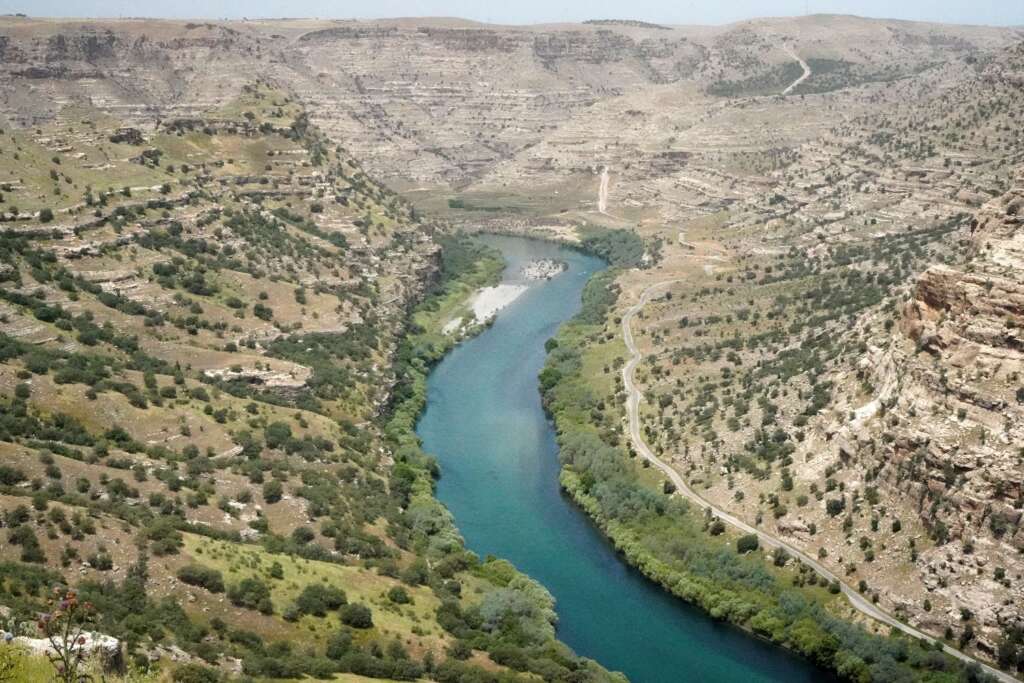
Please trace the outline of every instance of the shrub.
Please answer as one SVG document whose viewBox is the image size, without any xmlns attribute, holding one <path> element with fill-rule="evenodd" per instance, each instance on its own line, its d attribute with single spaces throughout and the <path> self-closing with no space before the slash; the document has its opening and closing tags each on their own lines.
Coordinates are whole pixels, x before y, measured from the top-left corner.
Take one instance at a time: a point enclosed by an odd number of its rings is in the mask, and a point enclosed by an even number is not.
<svg viewBox="0 0 1024 683">
<path fill-rule="evenodd" d="M 266 584 L 256 578 L 246 578 L 230 588 L 227 594 L 229 599 L 234 605 L 257 610 L 265 614 L 273 614 L 273 608 L 270 598 L 270 591 Z"/>
<path fill-rule="evenodd" d="M 218 683 L 223 680 L 219 672 L 213 668 L 194 663 L 177 666 L 174 670 L 172 676 L 172 680 L 176 683 Z"/>
<path fill-rule="evenodd" d="M 407 604 L 411 602 L 411 598 L 405 588 L 398 586 L 394 586 L 388 591 L 387 596 L 392 603 L 399 604 Z"/>
<path fill-rule="evenodd" d="M 293 529 L 292 536 L 293 540 L 300 544 L 307 544 L 315 539 L 315 533 L 309 527 L 301 526 Z"/>
<path fill-rule="evenodd" d="M 749 552 L 756 551 L 759 547 L 759 540 L 756 534 L 747 534 L 737 539 L 737 553 L 743 554 Z"/>
<path fill-rule="evenodd" d="M 368 607 L 360 604 L 348 604 L 340 611 L 340 617 L 343 624 L 360 629 L 367 629 L 373 627 L 372 612 Z"/>
<path fill-rule="evenodd" d="M 457 660 L 468 660 L 472 655 L 472 647 L 465 641 L 460 639 L 452 643 L 447 652 L 450 657 Z"/>
<path fill-rule="evenodd" d="M 20 469 L 6 465 L 0 465 L 0 484 L 9 486 L 13 486 L 25 481 L 26 478 L 24 474 Z"/>
<path fill-rule="evenodd" d="M 300 613 L 323 617 L 330 610 L 336 610 L 346 604 L 347 597 L 344 591 L 339 588 L 322 584 L 312 584 L 305 587 L 295 601 L 295 607 Z"/>
<path fill-rule="evenodd" d="M 275 479 L 271 479 L 264 484 L 262 488 L 262 492 L 265 502 L 269 504 L 278 502 L 281 500 L 283 493 L 283 487 L 280 481 Z"/>
<path fill-rule="evenodd" d="M 44 563 L 46 559 L 34 531 L 29 526 L 18 526 L 10 531 L 8 535 L 8 540 L 11 545 L 20 545 L 22 549 L 21 556 L 21 561 L 31 563 Z"/>
<path fill-rule="evenodd" d="M 266 306 L 261 303 L 257 303 L 253 308 L 253 314 L 259 318 L 266 321 L 270 321 L 273 316 L 273 310 L 269 307 Z"/>
<path fill-rule="evenodd" d="M 177 575 L 179 580 L 187 584 L 204 588 L 213 593 L 220 593 L 226 590 L 221 572 L 217 570 L 199 565 L 191 564 L 180 569 Z"/>
<path fill-rule="evenodd" d="M 265 440 L 268 448 L 276 449 L 285 446 L 288 442 L 292 440 L 292 431 L 290 425 L 283 422 L 278 421 L 269 424 L 264 431 Z"/>
<path fill-rule="evenodd" d="M 88 562 L 91 567 L 99 571 L 110 571 L 113 567 L 113 562 L 111 556 L 106 553 L 101 552 L 93 555 L 89 558 Z"/>
<path fill-rule="evenodd" d="M 326 653 L 327 657 L 334 660 L 340 659 L 348 653 L 352 647 L 352 635 L 346 630 L 342 630 L 332 635 L 327 642 Z"/>
<path fill-rule="evenodd" d="M 165 517 L 155 519 L 145 530 L 143 535 L 150 543 L 150 548 L 154 555 L 161 556 L 177 554 L 183 543 L 182 536 L 173 519 Z"/>
</svg>

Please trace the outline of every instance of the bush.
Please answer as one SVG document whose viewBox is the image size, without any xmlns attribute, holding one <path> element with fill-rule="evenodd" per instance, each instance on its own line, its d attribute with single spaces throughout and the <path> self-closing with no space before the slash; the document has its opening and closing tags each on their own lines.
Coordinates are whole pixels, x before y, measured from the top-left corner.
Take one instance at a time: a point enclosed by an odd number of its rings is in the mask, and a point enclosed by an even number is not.
<svg viewBox="0 0 1024 683">
<path fill-rule="evenodd" d="M 177 554 L 183 543 L 182 535 L 177 528 L 174 519 L 163 517 L 155 520 L 144 531 L 145 538 L 150 541 L 150 548 L 154 555 L 161 556 Z"/>
<path fill-rule="evenodd" d="M 448 649 L 447 653 L 452 658 L 458 660 L 468 660 L 472 655 L 472 647 L 465 641 L 460 639 L 455 641 Z"/>
<path fill-rule="evenodd" d="M 45 224 L 53 221 L 54 217 L 53 211 L 49 208 L 43 208 L 39 214 L 39 222 Z"/>
<path fill-rule="evenodd" d="M 340 613 L 340 617 L 343 624 L 360 629 L 367 629 L 373 627 L 372 612 L 368 607 L 360 604 L 351 604 L 345 606 Z"/>
<path fill-rule="evenodd" d="M 398 586 L 394 586 L 388 591 L 387 596 L 392 603 L 399 604 L 407 604 L 411 602 L 411 598 L 405 588 Z"/>
<path fill-rule="evenodd" d="M 29 563 L 45 563 L 46 559 L 38 540 L 33 530 L 27 526 L 18 526 L 10 531 L 8 535 L 8 540 L 11 545 L 20 545 L 22 549 L 21 556 L 21 561 Z"/>
<path fill-rule="evenodd" d="M 0 484 L 9 486 L 13 486 L 25 481 L 26 477 L 20 469 L 6 465 L 0 465 Z"/>
<path fill-rule="evenodd" d="M 283 486 L 279 480 L 271 479 L 264 484 L 262 488 L 262 492 L 265 502 L 269 504 L 275 503 L 281 500 L 283 493 Z"/>
<path fill-rule="evenodd" d="M 216 669 L 198 664 L 192 663 L 178 666 L 174 670 L 172 674 L 172 680 L 176 683 L 219 683 L 222 679 L 221 675 Z"/>
<path fill-rule="evenodd" d="M 96 553 L 89 558 L 88 563 L 94 569 L 100 571 L 110 571 L 113 567 L 113 562 L 111 556 L 106 553 Z"/>
<path fill-rule="evenodd" d="M 332 635 L 327 642 L 326 655 L 331 659 L 336 660 L 340 659 L 348 653 L 352 647 L 352 635 L 346 630 L 342 630 Z"/>
<path fill-rule="evenodd" d="M 292 440 L 293 435 L 290 425 L 284 422 L 276 421 L 268 425 L 264 431 L 265 440 L 268 448 L 274 449 L 282 447 Z"/>
<path fill-rule="evenodd" d="M 262 320 L 269 321 L 273 318 L 273 310 L 270 308 L 260 303 L 256 303 L 253 309 L 254 315 Z"/>
<path fill-rule="evenodd" d="M 178 572 L 178 579 L 187 584 L 204 588 L 213 593 L 220 593 L 224 591 L 225 587 L 222 575 L 220 571 L 195 564 L 191 564 L 181 568 Z"/>
<path fill-rule="evenodd" d="M 743 554 L 749 552 L 756 551 L 759 547 L 759 540 L 757 535 L 753 534 L 747 534 L 737 539 L 737 553 Z"/>
<path fill-rule="evenodd" d="M 312 584 L 305 587 L 295 601 L 295 609 L 301 614 L 307 614 L 322 617 L 330 610 L 336 610 L 346 604 L 347 597 L 344 591 L 339 588 L 323 584 Z"/>
<path fill-rule="evenodd" d="M 229 599 L 234 605 L 257 610 L 265 614 L 273 614 L 273 608 L 270 598 L 270 591 L 266 584 L 256 578 L 246 578 L 230 588 L 228 592 Z"/>
<path fill-rule="evenodd" d="M 293 530 L 292 535 L 292 539 L 298 543 L 303 545 L 315 540 L 315 534 L 309 527 L 301 526 Z"/>
</svg>

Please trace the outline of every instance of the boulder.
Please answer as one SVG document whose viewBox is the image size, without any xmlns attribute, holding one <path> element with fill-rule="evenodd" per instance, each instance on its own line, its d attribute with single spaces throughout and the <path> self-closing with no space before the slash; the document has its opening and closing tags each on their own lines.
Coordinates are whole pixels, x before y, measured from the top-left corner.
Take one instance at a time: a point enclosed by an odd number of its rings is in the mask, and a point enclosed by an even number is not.
<svg viewBox="0 0 1024 683">
<path fill-rule="evenodd" d="M 79 646 L 85 654 L 85 658 L 98 657 L 105 672 L 112 673 L 123 673 L 125 666 L 122 643 L 117 638 L 99 633 L 83 632 L 81 637 L 85 640 Z M 13 638 L 12 642 L 25 648 L 34 655 L 50 656 L 55 653 L 55 649 L 49 640 L 45 638 L 31 638 L 23 636 Z"/>
</svg>

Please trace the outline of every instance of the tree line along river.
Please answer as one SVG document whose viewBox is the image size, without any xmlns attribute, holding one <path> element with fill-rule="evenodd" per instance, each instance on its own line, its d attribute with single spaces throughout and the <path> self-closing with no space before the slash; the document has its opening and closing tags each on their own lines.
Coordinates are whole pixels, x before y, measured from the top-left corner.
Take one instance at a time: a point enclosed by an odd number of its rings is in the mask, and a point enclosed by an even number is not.
<svg viewBox="0 0 1024 683">
<path fill-rule="evenodd" d="M 491 554 L 508 560 L 545 586 L 557 600 L 558 636 L 578 653 L 596 660 L 608 669 L 622 671 L 634 682 L 792 682 L 833 680 L 831 675 L 793 654 L 717 621 L 668 594 L 626 564 L 580 510 L 560 491 L 558 453 L 553 430 L 542 409 L 537 378 L 545 359 L 544 341 L 579 310 L 581 291 L 591 275 L 606 266 L 601 260 L 554 244 L 524 238 L 489 236 L 482 239 L 502 252 L 507 263 L 503 281 L 522 285 L 521 267 L 537 259 L 558 259 L 569 267 L 553 279 L 530 282 L 527 291 L 498 315 L 494 324 L 481 334 L 453 349 L 433 371 L 428 380 L 428 403 L 416 429 L 426 451 L 437 457 L 442 471 L 437 496 L 452 512 L 469 548 L 481 556 Z"/>
</svg>

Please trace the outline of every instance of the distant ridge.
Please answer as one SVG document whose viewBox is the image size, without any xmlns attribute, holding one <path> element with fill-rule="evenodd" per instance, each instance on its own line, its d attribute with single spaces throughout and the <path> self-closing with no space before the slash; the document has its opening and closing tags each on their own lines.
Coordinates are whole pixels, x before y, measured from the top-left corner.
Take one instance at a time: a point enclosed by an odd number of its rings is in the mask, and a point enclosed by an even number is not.
<svg viewBox="0 0 1024 683">
<path fill-rule="evenodd" d="M 592 25 L 614 25 L 663 30 L 671 30 L 670 27 L 658 24 L 637 20 L 627 20 L 605 19 L 599 20 L 587 20 L 581 23 Z"/>
</svg>

